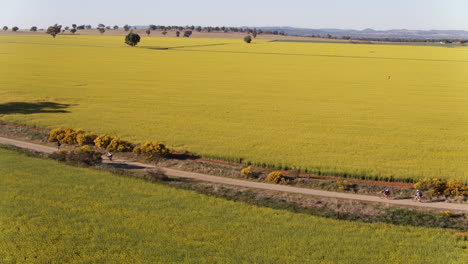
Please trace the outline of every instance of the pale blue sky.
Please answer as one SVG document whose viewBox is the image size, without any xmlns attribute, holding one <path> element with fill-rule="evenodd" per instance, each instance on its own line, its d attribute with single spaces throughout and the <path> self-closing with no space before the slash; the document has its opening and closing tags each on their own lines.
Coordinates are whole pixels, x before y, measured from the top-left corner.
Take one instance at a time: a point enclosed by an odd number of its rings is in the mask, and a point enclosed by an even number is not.
<svg viewBox="0 0 468 264">
<path fill-rule="evenodd" d="M 79 24 L 91 24 L 94 28 L 99 22 L 108 25 L 144 25 L 155 24 L 160 25 L 245 26 L 289 26 L 309 28 L 327 28 L 358 29 L 371 28 L 384 30 L 389 29 L 455 29 L 468 30 L 468 0 L 323 0 L 243 0 L 229 1 L 203 0 L 195 1 L 183 0 L 177 1 L 167 0 L 13 0 L 0 0 L 0 26 L 17 26 L 21 28 L 30 28 L 33 24 L 42 28 L 57 23 L 64 25 Z"/>
</svg>

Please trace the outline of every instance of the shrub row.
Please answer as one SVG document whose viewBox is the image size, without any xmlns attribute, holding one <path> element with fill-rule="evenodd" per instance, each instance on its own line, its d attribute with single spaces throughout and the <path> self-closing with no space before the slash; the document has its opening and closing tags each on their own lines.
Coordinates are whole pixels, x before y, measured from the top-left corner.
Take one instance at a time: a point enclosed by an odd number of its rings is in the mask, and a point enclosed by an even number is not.
<svg viewBox="0 0 468 264">
<path fill-rule="evenodd" d="M 159 142 L 147 142 L 141 146 L 137 146 L 130 142 L 118 138 L 114 138 L 108 135 L 98 135 L 91 133 L 87 133 L 82 130 L 74 130 L 70 128 L 63 129 L 59 128 L 50 131 L 48 141 L 51 142 L 57 142 L 73 145 L 78 145 L 82 146 L 86 145 L 91 146 L 95 146 L 110 152 L 134 152 L 138 154 L 143 155 L 148 158 L 154 158 L 157 156 L 167 156 L 170 152 L 168 148 L 163 144 Z"/>
<path fill-rule="evenodd" d="M 468 186 L 459 181 L 455 180 L 447 180 L 436 178 L 427 178 L 421 180 L 414 185 L 414 188 L 422 190 L 427 192 L 429 196 L 436 197 L 443 195 L 448 197 L 461 196 L 468 196 Z"/>
<path fill-rule="evenodd" d="M 67 151 L 63 150 L 51 153 L 49 156 L 51 158 L 62 162 L 66 162 L 74 164 L 85 164 L 90 166 L 98 164 L 102 162 L 101 153 L 97 151 L 94 151 L 91 147 L 87 146 L 82 146 L 81 148 L 77 148 L 71 151 Z"/>
</svg>

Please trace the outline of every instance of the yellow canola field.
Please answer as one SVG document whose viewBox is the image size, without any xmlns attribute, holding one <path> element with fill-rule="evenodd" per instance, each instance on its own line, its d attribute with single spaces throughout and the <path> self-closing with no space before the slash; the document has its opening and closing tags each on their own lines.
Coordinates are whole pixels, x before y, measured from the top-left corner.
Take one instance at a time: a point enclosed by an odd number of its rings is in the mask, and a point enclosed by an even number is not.
<svg viewBox="0 0 468 264">
<path fill-rule="evenodd" d="M 133 141 L 159 140 L 179 151 L 188 150 L 205 156 L 270 166 L 296 168 L 318 173 L 373 178 L 417 179 L 424 177 L 456 178 L 468 183 L 468 48 L 316 43 L 291 43 L 256 41 L 249 45 L 239 40 L 215 39 L 157 38 L 143 37 L 139 47 L 132 48 L 125 45 L 122 37 L 87 36 L 15 36 L 0 36 L 0 120 L 46 128 L 69 127 L 116 136 Z M 45 107 L 40 102 L 56 102 L 55 109 Z"/>
</svg>

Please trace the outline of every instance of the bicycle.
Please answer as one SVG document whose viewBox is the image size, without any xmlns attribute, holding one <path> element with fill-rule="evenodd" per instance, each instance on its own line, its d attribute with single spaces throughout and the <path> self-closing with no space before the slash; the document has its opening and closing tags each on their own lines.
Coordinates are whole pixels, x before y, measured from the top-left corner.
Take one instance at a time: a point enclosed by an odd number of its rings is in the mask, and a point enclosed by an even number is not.
<svg viewBox="0 0 468 264">
<path fill-rule="evenodd" d="M 387 189 L 383 190 L 380 192 L 380 198 L 382 199 L 386 198 L 384 199 L 389 199 L 390 191 Z"/>
</svg>

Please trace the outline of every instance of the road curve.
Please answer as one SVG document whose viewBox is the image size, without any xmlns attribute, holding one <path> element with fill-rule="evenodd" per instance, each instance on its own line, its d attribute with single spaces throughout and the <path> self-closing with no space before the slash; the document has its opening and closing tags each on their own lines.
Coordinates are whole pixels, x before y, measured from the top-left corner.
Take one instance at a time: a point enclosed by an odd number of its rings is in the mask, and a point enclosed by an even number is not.
<svg viewBox="0 0 468 264">
<path fill-rule="evenodd" d="M 119 159 L 115 159 L 111 162 L 106 159 L 102 159 L 104 163 L 119 165 L 124 165 L 142 170 L 146 169 L 157 168 L 169 176 L 194 179 L 204 181 L 223 184 L 276 191 L 302 194 L 332 198 L 356 200 L 368 202 L 382 203 L 390 205 L 419 207 L 444 210 L 463 211 L 468 211 L 468 204 L 462 204 L 439 202 L 416 203 L 409 199 L 389 200 L 380 198 L 376 196 L 353 194 L 303 188 L 294 187 L 285 185 L 281 185 L 248 181 L 209 175 L 172 169 L 168 168 L 159 167 L 147 164 Z M 56 148 L 46 146 L 7 138 L 0 137 L 0 144 L 9 145 L 13 145 L 19 147 L 47 153 L 52 153 Z"/>
</svg>

